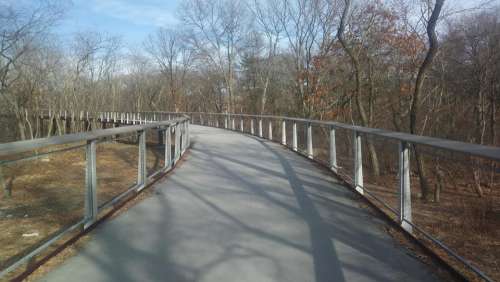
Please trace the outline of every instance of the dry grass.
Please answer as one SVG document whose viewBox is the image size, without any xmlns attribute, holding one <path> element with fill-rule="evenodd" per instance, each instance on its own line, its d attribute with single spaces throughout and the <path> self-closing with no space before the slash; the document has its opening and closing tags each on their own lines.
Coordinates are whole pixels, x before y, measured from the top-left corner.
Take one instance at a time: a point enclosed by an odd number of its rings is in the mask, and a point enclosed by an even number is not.
<svg viewBox="0 0 500 282">
<path fill-rule="evenodd" d="M 85 175 L 85 149 L 81 147 L 72 150 L 50 154 L 45 157 L 33 160 L 28 160 L 5 165 L 2 168 L 5 182 L 12 191 L 11 197 L 4 194 L 0 195 L 0 229 L 2 233 L 0 237 L 0 268 L 4 267 L 36 246 L 64 227 L 75 223 L 82 219 L 84 211 Z M 97 145 L 98 197 L 99 206 L 125 191 L 136 183 L 137 175 L 137 144 L 109 143 L 101 143 Z M 163 166 L 163 154 L 159 146 L 148 142 L 147 147 L 147 157 L 148 169 L 153 170 Z M 78 249 L 79 244 L 69 247 L 64 253 L 69 255 Z M 66 240 L 64 238 L 53 245 L 48 251 L 53 250 Z M 11 278 L 23 271 L 21 267 L 5 279 Z M 70 233 L 67 237 L 75 236 Z"/>
<path fill-rule="evenodd" d="M 446 189 L 442 192 L 440 203 L 428 202 L 419 199 L 419 190 L 413 189 L 412 193 L 412 214 L 414 223 L 436 238 L 443 242 L 453 250 L 482 270 L 494 280 L 500 280 L 500 228 L 500 210 L 498 206 L 500 195 L 488 195 L 487 199 L 471 195 L 470 190 L 463 187 L 460 191 Z M 365 188 L 393 207 L 397 207 L 399 200 L 396 190 L 386 187 L 396 187 L 397 183 L 392 182 L 392 185 L 384 185 L 384 186 L 365 184 Z M 472 281 L 481 281 L 477 277 L 461 264 L 422 235 L 417 232 L 415 234 L 425 243 L 449 263 L 461 272 Z M 396 217 L 379 203 L 375 201 L 376 205 L 392 216 Z M 412 179 L 415 183 L 418 179 Z"/>
</svg>

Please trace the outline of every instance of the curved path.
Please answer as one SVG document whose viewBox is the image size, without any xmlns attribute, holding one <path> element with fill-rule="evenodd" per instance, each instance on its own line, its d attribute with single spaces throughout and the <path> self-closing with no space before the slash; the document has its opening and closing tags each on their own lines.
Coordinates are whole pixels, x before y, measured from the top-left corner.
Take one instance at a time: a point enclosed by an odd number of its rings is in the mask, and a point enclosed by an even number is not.
<svg viewBox="0 0 500 282">
<path fill-rule="evenodd" d="M 397 246 L 383 230 L 383 222 L 375 218 L 359 207 L 353 193 L 338 183 L 334 177 L 308 160 L 275 143 L 225 130 L 191 125 L 192 147 L 185 162 L 168 177 L 155 184 L 156 194 L 141 202 L 116 218 L 103 224 L 93 231 L 92 240 L 77 254 L 42 279 L 46 281 L 254 281 L 435 281 L 438 280 L 425 265 L 415 259 L 402 246 Z"/>
</svg>

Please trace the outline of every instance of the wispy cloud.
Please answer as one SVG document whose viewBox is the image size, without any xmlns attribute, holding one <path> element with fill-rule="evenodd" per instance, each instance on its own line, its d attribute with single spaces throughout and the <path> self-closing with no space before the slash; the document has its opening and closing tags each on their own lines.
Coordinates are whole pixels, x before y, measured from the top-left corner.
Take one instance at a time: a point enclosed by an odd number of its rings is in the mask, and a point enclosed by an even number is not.
<svg viewBox="0 0 500 282">
<path fill-rule="evenodd" d="M 125 20 L 138 25 L 153 26 L 168 26 L 176 24 L 179 20 L 174 16 L 173 5 L 166 5 L 164 1 L 157 1 L 153 0 L 147 1 L 121 0 L 92 0 L 86 3 L 91 4 L 94 12 L 104 14 L 109 17 Z"/>
</svg>

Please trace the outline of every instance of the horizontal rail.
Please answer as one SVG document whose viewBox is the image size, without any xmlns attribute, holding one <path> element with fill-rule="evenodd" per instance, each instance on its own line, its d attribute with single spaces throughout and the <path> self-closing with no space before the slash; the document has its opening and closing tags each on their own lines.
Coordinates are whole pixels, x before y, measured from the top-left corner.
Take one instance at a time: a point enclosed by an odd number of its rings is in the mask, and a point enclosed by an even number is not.
<svg viewBox="0 0 500 282">
<path fill-rule="evenodd" d="M 0 160 L 0 172 L 3 165 L 14 162 L 33 160 L 45 155 L 85 147 L 85 177 L 84 214 L 75 224 L 61 228 L 42 242 L 36 244 L 28 251 L 9 258 L 5 265 L 0 270 L 0 279 L 8 273 L 24 264 L 70 232 L 78 228 L 85 230 L 96 223 L 98 215 L 107 208 L 114 205 L 122 200 L 127 196 L 134 192 L 138 193 L 153 181 L 159 174 L 167 172 L 172 169 L 189 146 L 190 142 L 189 135 L 189 118 L 181 117 L 170 120 L 159 120 L 166 117 L 150 120 L 143 117 L 139 119 L 134 119 L 133 124 L 137 121 L 139 125 L 130 125 L 122 119 L 107 119 L 124 126 L 108 129 L 102 129 L 66 135 L 0 144 L 0 157 L 31 151 L 53 145 L 72 144 L 82 142 L 84 144 L 56 150 L 50 152 L 34 153 L 33 155 L 9 160 Z M 112 140 L 119 140 L 118 134 L 137 133 L 138 163 L 137 182 L 123 192 L 117 194 L 113 198 L 99 206 L 97 194 L 99 188 L 97 183 L 98 177 L 96 169 L 97 150 L 96 145 L 110 136 Z M 165 164 L 148 176 L 146 162 L 146 133 L 150 130 L 159 130 L 163 132 L 159 137 L 165 145 L 164 152 Z M 172 145 L 175 150 L 175 154 L 171 155 Z M 171 133 L 175 133 L 175 139 L 171 138 Z"/>
<path fill-rule="evenodd" d="M 353 131 L 370 135 L 378 136 L 395 140 L 408 142 L 417 145 L 423 145 L 440 149 L 462 153 L 476 156 L 486 158 L 491 160 L 500 161 L 500 147 L 489 146 L 452 140 L 426 136 L 416 135 L 406 133 L 374 128 L 351 125 L 338 122 L 307 119 L 281 116 L 267 115 L 234 114 L 216 113 L 190 112 L 183 112 L 181 113 L 169 113 L 172 114 L 176 114 L 197 115 L 201 114 L 234 117 L 244 117 L 258 119 L 272 119 L 290 121 L 305 123 L 310 123 L 316 125 L 339 128 Z M 161 112 L 150 112 L 153 113 L 163 113 Z"/>
<path fill-rule="evenodd" d="M 286 130 L 282 130 L 282 138 L 280 143 L 306 157 L 314 159 L 312 149 L 313 137 L 309 125 L 318 125 L 330 128 L 330 162 L 327 166 L 342 179 L 346 180 L 350 176 L 342 176 L 336 171 L 338 167 L 336 158 L 335 137 L 335 129 L 340 128 L 352 131 L 355 140 L 353 148 L 354 166 L 352 179 L 354 183 L 350 184 L 358 194 L 366 198 L 371 197 L 399 218 L 396 222 L 400 224 L 401 228 L 410 234 L 416 239 L 413 229 L 422 234 L 437 246 L 477 275 L 486 281 L 493 281 L 483 272 L 442 242 L 423 230 L 412 221 L 410 174 L 410 167 L 409 154 L 410 144 L 423 145 L 439 149 L 477 156 L 496 161 L 500 161 L 500 148 L 430 137 L 357 126 L 334 122 L 265 115 L 232 114 L 216 113 L 202 113 L 198 112 L 190 113 L 161 113 L 165 114 L 185 114 L 190 115 L 192 124 L 195 118 L 199 118 L 200 124 L 219 127 L 219 123 L 213 123 L 210 118 L 223 116 L 226 120 L 224 128 L 239 131 L 235 126 L 230 127 L 226 124 L 234 124 L 235 119 L 241 118 L 239 127 L 243 128 L 244 119 L 258 120 L 259 130 L 258 134 L 253 127 L 255 123 L 251 122 L 249 132 L 244 132 L 264 138 L 262 131 L 262 120 L 268 119 L 286 122 L 281 124 L 282 128 L 288 122 L 293 122 L 293 130 L 292 137 L 294 141 L 292 147 L 286 145 Z M 363 183 L 363 175 L 361 133 L 399 141 L 399 171 L 398 175 L 400 184 L 399 195 L 399 211 L 393 208 L 383 200 L 371 193 Z M 299 122 L 307 124 L 306 151 L 299 151 L 296 146 L 297 134 L 296 125 Z M 268 140 L 280 141 L 273 138 L 271 130 L 269 130 Z M 271 123 L 268 124 L 271 129 Z M 153 112 L 157 114 L 161 112 Z M 374 206 L 380 209 L 377 205 Z"/>
<path fill-rule="evenodd" d="M 94 130 L 89 132 L 76 133 L 58 136 L 21 141 L 0 144 L 0 157 L 2 157 L 14 154 L 21 153 L 49 146 L 66 144 L 80 142 L 84 142 L 120 134 L 133 133 L 143 130 L 166 126 L 173 126 L 187 119 L 185 118 L 175 120 L 155 122 L 149 122 L 145 124 L 135 125 L 129 125 L 115 128 Z"/>
<path fill-rule="evenodd" d="M 177 116 L 184 121 L 188 118 L 193 124 L 195 119 L 199 117 L 199 124 L 224 128 L 244 132 L 244 119 L 250 119 L 250 134 L 264 138 L 263 132 L 269 132 L 269 139 L 276 141 L 280 140 L 283 145 L 287 145 L 285 125 L 287 121 L 293 123 L 292 144 L 291 150 L 298 151 L 296 123 L 305 123 L 307 127 L 307 141 L 306 152 L 299 152 L 307 157 L 314 159 L 312 146 L 313 140 L 311 125 L 320 126 L 330 128 L 330 163 L 328 167 L 338 175 L 335 144 L 335 129 L 343 129 L 351 131 L 356 141 L 353 147 L 354 165 L 353 186 L 358 193 L 365 197 L 369 195 L 393 213 L 400 216 L 398 222 L 405 231 L 412 234 L 414 229 L 430 239 L 434 243 L 486 281 L 493 281 L 487 275 L 440 241 L 424 231 L 413 222 L 411 215 L 410 156 L 409 151 L 411 145 L 421 145 L 442 150 L 483 158 L 495 161 L 500 161 L 500 148 L 439 138 L 424 136 L 373 128 L 351 125 L 337 122 L 269 115 L 232 114 L 224 113 L 184 112 L 146 112 L 136 113 L 103 112 L 99 113 L 86 113 L 85 118 L 108 122 L 135 123 L 136 121 L 147 122 L 170 119 Z M 363 184 L 362 148 L 361 143 L 365 136 L 376 136 L 386 139 L 396 140 L 399 144 L 399 178 L 400 184 L 399 195 L 400 201 L 398 210 L 393 208 L 382 200 L 371 193 Z M 73 142 L 93 140 L 111 135 L 127 133 L 119 131 L 120 129 L 129 128 L 131 132 L 157 127 L 159 122 L 105 130 L 104 135 L 100 135 L 99 130 L 93 132 L 94 136 L 83 133 L 57 137 L 42 139 L 32 144 L 27 141 L 17 142 L 25 149 L 20 149 L 15 146 L 0 146 L 0 156 L 17 152 L 26 151 L 45 146 Z M 263 125 L 263 120 L 273 120 L 281 122 L 282 130 L 282 138 L 273 138 L 271 123 Z M 165 125 L 175 125 L 183 121 L 173 120 L 159 123 Z M 179 151 L 177 147 L 172 160 L 178 159 Z M 224 118 L 224 122 L 220 123 L 219 117 Z M 189 130 L 186 137 L 189 145 Z M 240 119 L 237 127 L 235 119 Z"/>
</svg>

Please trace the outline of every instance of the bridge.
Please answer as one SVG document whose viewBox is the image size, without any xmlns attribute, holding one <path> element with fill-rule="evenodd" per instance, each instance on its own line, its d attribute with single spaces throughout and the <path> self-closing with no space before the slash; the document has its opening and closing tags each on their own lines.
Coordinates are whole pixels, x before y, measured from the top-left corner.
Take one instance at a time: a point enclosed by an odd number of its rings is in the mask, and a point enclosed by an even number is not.
<svg viewBox="0 0 500 282">
<path fill-rule="evenodd" d="M 40 139 L 0 144 L 1 165 L 39 158 L 54 151 L 44 153 L 43 148 L 78 143 L 85 151 L 85 180 L 84 207 L 81 217 L 4 263 L 1 276 L 18 275 L 20 267 L 47 250 L 66 235 L 77 230 L 91 230 L 91 240 L 78 252 L 40 279 L 46 281 L 107 281 L 440 281 L 439 277 L 431 267 L 418 259 L 419 255 L 398 243 L 384 230 L 390 225 L 400 227 L 400 231 L 417 243 L 424 237 L 483 280 L 492 281 L 485 273 L 412 221 L 412 210 L 410 146 L 415 144 L 500 161 L 500 149 L 491 147 L 330 122 L 270 116 L 237 115 L 201 113 L 109 113 L 80 114 L 87 123 L 92 120 L 115 127 Z M 103 203 L 99 200 L 98 171 L 96 166 L 101 142 L 118 140 L 133 132 L 137 153 L 137 181 L 129 188 Z M 387 144 L 396 144 L 398 191 L 397 207 L 374 194 L 363 181 L 367 167 L 363 157 L 363 142 L 370 136 L 387 139 Z M 98 225 L 101 214 L 149 187 L 154 193 L 115 218 Z M 161 151 L 162 165 L 155 171 L 148 169 L 148 141 L 157 138 L 155 149 Z M 421 244 L 434 260 L 460 278 L 464 278 L 430 249 Z M 337 141 L 340 132 L 350 134 L 349 160 L 343 157 L 346 148 Z M 367 204 L 379 212 L 375 213 L 363 206 Z M 68 119 L 67 115 L 59 114 L 57 118 Z M 147 136 L 154 131 L 156 137 Z"/>
</svg>

